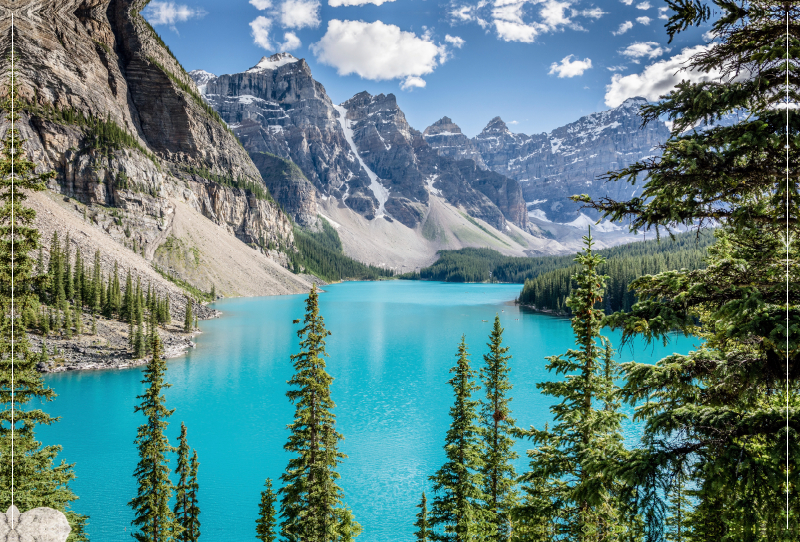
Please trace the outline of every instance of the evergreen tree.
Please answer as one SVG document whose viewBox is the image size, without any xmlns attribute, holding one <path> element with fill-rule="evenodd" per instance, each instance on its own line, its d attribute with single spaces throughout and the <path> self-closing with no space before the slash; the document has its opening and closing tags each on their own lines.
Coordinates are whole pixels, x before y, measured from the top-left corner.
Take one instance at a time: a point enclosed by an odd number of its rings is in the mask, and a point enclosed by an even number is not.
<svg viewBox="0 0 800 542">
<path fill-rule="evenodd" d="M 492 525 L 491 529 L 494 533 L 491 540 L 502 541 L 508 540 L 510 532 L 510 513 L 517 500 L 516 489 L 516 473 L 512 462 L 519 456 L 513 451 L 515 426 L 515 422 L 510 416 L 511 412 L 509 406 L 511 398 L 506 395 L 512 388 L 508 376 L 510 372 L 508 361 L 512 356 L 507 355 L 508 347 L 501 346 L 503 329 L 497 314 L 489 341 L 489 353 L 483 356 L 486 365 L 480 369 L 481 380 L 485 391 L 485 399 L 480 404 L 480 424 L 483 438 L 484 460 L 481 470 L 486 498 L 484 505 L 487 513 L 487 520 Z"/>
<path fill-rule="evenodd" d="M 192 331 L 192 299 L 187 297 L 186 300 L 185 314 L 184 327 L 184 332 L 188 333 Z"/>
<path fill-rule="evenodd" d="M 72 527 L 71 540 L 86 540 L 83 530 L 86 518 L 70 510 L 70 503 L 77 499 L 67 484 L 75 477 L 71 465 L 63 461 L 55 463 L 62 446 L 54 445 L 44 446 L 36 440 L 35 430 L 39 424 L 49 425 L 59 420 L 42 411 L 42 405 L 55 397 L 54 391 L 45 385 L 36 367 L 42 356 L 31 351 L 26 333 L 19 323 L 25 308 L 34 302 L 33 291 L 35 280 L 32 276 L 34 260 L 30 253 L 39 247 L 39 231 L 33 226 L 35 211 L 24 204 L 29 192 L 45 190 L 47 181 L 54 176 L 53 171 L 37 175 L 35 163 L 28 159 L 18 126 L 20 108 L 13 62 L 16 55 L 12 49 L 12 66 L 9 85 L 10 95 L 2 105 L 9 125 L 0 147 L 0 404 L 0 508 L 7 510 L 13 502 L 22 511 L 42 506 L 64 511 Z"/>
<path fill-rule="evenodd" d="M 190 470 L 188 490 L 189 497 L 188 520 L 186 527 L 187 531 L 186 540 L 190 542 L 197 542 L 200 535 L 200 528 L 198 498 L 199 485 L 197 479 L 198 467 L 199 465 L 196 450 L 193 450 L 190 466 Z"/>
<path fill-rule="evenodd" d="M 77 305 L 73 305 L 73 320 L 76 330 L 76 334 L 82 334 L 83 329 L 82 326 L 82 317 L 79 305 L 75 304 Z"/>
<path fill-rule="evenodd" d="M 620 425 L 623 416 L 613 408 L 595 409 L 596 404 L 613 405 L 603 360 L 605 338 L 600 335 L 603 312 L 594 306 L 602 300 L 605 277 L 596 272 L 604 258 L 592 253 L 592 236 L 584 236 L 585 250 L 575 258 L 582 268 L 574 277 L 577 285 L 566 302 L 573 313 L 572 324 L 578 349 L 569 349 L 565 355 L 548 357 L 547 370 L 569 376 L 565 379 L 537 384 L 542 394 L 560 399 L 550 409 L 554 417 L 553 429 L 538 430 L 533 427 L 525 432 L 538 447 L 528 451 L 531 469 L 520 478 L 528 484 L 525 490 L 529 497 L 519 514 L 522 524 L 529 526 L 535 521 L 555 525 L 554 540 L 577 541 L 617 540 L 609 530 L 617 528 L 624 519 L 621 515 L 627 508 L 612 479 L 596 464 L 598 459 L 607 461 L 618 460 L 622 455 Z"/>
<path fill-rule="evenodd" d="M 423 490 L 421 502 L 417 506 L 420 510 L 416 516 L 417 520 L 413 525 L 418 529 L 414 534 L 418 542 L 427 542 L 429 534 L 429 525 L 427 515 L 427 500 L 425 492 Z"/>
<path fill-rule="evenodd" d="M 64 314 L 64 328 L 65 336 L 68 340 L 72 338 L 72 324 L 71 311 L 69 307 L 65 307 Z"/>
<path fill-rule="evenodd" d="M 133 300 L 133 290 L 131 272 L 129 268 L 128 270 L 126 280 L 125 292 L 123 298 L 121 319 L 129 322 L 133 322 L 133 312 L 132 308 Z"/>
<path fill-rule="evenodd" d="M 261 492 L 261 500 L 259 504 L 259 514 L 256 523 L 256 538 L 263 542 L 274 542 L 276 538 L 275 531 L 276 524 L 275 513 L 275 507 L 276 497 L 272 489 L 272 482 L 270 478 L 267 478 L 265 484 L 266 489 Z"/>
<path fill-rule="evenodd" d="M 688 469 L 686 483 L 692 488 L 691 537 L 724 541 L 797 539 L 800 535 L 800 452 L 798 394 L 800 387 L 800 273 L 800 199 L 797 184 L 800 114 L 785 103 L 800 100 L 797 64 L 800 14 L 794 2 L 713 2 L 713 11 L 704 1 L 670 3 L 674 13 L 666 25 L 670 39 L 690 27 L 710 22 L 713 42 L 686 60 L 684 68 L 707 76 L 701 82 L 682 81 L 656 105 L 642 107 L 644 123 L 673 119 L 672 134 L 659 158 L 635 163 L 607 178 L 643 186 L 630 201 L 599 200 L 588 204 L 614 220 L 629 222 L 632 229 L 699 227 L 711 221 L 720 224 L 705 270 L 664 273 L 640 279 L 631 285 L 639 300 L 628 315 L 612 314 L 609 324 L 622 330 L 624 341 L 638 335 L 647 340 L 664 340 L 676 330 L 704 338 L 703 347 L 686 355 L 672 355 L 652 365 L 630 363 L 623 366 L 626 382 L 622 391 L 624 400 L 637 406 L 635 419 L 646 421 L 642 444 L 616 473 L 635 484 L 644 501 L 642 508 L 650 538 L 659 539 L 664 531 L 665 488 L 681 464 Z M 738 120 L 733 124 L 696 131 L 690 128 L 715 121 L 724 114 Z"/>
<path fill-rule="evenodd" d="M 481 471 L 483 464 L 477 408 L 478 402 L 472 399 L 472 393 L 481 388 L 473 382 L 476 372 L 470 369 L 466 338 L 462 336 L 457 355 L 457 364 L 449 370 L 455 375 L 449 381 L 454 393 L 454 405 L 450 408 L 451 423 L 445 438 L 445 447 L 446 462 L 431 478 L 435 494 L 431 509 L 431 540 L 446 542 L 462 542 L 495 535 L 490 523 L 484 521 L 486 515 L 480 505 L 487 500 L 483 490 L 484 483 Z"/>
<path fill-rule="evenodd" d="M 142 395 L 136 396 L 142 402 L 134 408 L 134 412 L 142 412 L 147 422 L 139 426 L 135 441 L 138 451 L 139 460 L 134 473 L 137 483 L 137 494 L 128 504 L 133 510 L 135 516 L 131 524 L 137 529 L 132 536 L 140 542 L 168 542 L 181 535 L 182 529 L 169 506 L 174 487 L 170 480 L 167 454 L 175 451 L 164 433 L 168 425 L 167 419 L 173 414 L 174 410 L 167 410 L 162 392 L 171 385 L 163 381 L 167 368 L 165 363 L 161 358 L 161 342 L 156 334 L 152 347 L 153 351 L 152 359 L 147 364 L 142 382 L 147 387 Z"/>
<path fill-rule="evenodd" d="M 72 301 L 75 295 L 73 277 L 70 262 L 70 237 L 68 232 L 66 238 L 63 258 L 64 266 L 65 290 L 66 300 Z"/>
<path fill-rule="evenodd" d="M 177 449 L 177 462 L 175 472 L 178 478 L 177 484 L 175 487 L 175 504 L 173 510 L 174 516 L 177 523 L 183 530 L 176 540 L 183 542 L 187 542 L 190 538 L 190 483 L 191 468 L 189 454 L 189 447 L 187 441 L 187 432 L 185 424 L 182 421 L 179 442 Z"/>
<path fill-rule="evenodd" d="M 92 291 L 90 299 L 92 305 L 90 305 L 92 313 L 96 313 L 100 311 L 102 307 L 102 294 L 103 288 L 100 259 L 100 254 L 99 249 L 95 251 L 92 284 Z"/>
<path fill-rule="evenodd" d="M 284 485 L 279 492 L 281 496 L 281 533 L 286 539 L 313 542 L 329 542 L 336 538 L 343 520 L 347 523 L 347 530 L 356 534 L 359 529 L 349 513 L 338 507 L 343 504 L 342 491 L 335 482 L 340 476 L 335 469 L 346 456 L 337 449 L 339 440 L 343 438 L 335 429 L 334 403 L 331 398 L 330 387 L 333 379 L 325 370 L 325 338 L 331 333 L 325 328 L 324 319 L 319 315 L 317 287 L 313 286 L 306 303 L 306 311 L 303 328 L 298 331 L 301 352 L 291 357 L 296 372 L 288 383 L 292 387 L 286 395 L 295 406 L 294 420 L 288 427 L 291 432 L 284 449 L 293 455 L 281 479 Z"/>
</svg>

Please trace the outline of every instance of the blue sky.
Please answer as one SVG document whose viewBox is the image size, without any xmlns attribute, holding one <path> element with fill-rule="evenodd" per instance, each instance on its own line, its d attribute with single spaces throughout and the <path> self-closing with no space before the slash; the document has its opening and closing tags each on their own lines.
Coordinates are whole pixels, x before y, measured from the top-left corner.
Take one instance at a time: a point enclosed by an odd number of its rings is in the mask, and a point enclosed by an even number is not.
<svg viewBox="0 0 800 542">
<path fill-rule="evenodd" d="M 241 72 L 255 65 L 261 57 L 285 50 L 307 61 L 316 79 L 323 84 L 334 103 L 341 103 L 364 89 L 372 94 L 394 93 L 411 126 L 421 130 L 447 114 L 470 136 L 474 136 L 495 116 L 502 116 L 513 132 L 535 133 L 548 131 L 594 111 L 606 109 L 635 94 L 654 99 L 682 78 L 701 79 L 707 74 L 676 73 L 688 53 L 707 43 L 709 26 L 689 29 L 668 45 L 665 31 L 666 3 L 649 0 L 449 0 L 211 0 L 152 0 L 143 12 L 187 70 L 204 69 L 216 74 Z"/>
</svg>

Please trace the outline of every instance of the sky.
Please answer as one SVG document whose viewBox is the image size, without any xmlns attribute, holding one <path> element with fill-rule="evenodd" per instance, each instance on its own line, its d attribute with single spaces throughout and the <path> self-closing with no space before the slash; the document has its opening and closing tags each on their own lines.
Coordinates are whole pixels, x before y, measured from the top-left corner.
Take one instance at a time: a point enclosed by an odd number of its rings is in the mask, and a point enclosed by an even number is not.
<svg viewBox="0 0 800 542">
<path fill-rule="evenodd" d="M 447 115 L 470 137 L 479 133 L 493 117 L 500 116 L 513 132 L 530 134 L 550 131 L 592 112 L 610 109 L 629 97 L 642 96 L 653 101 L 682 79 L 700 80 L 714 76 L 680 70 L 687 57 L 710 43 L 709 24 L 678 34 L 670 44 L 664 26 L 669 15 L 666 3 L 647 0 L 280 0 L 152 0 L 142 12 L 164 40 L 187 71 L 203 69 L 217 75 L 241 72 L 255 65 L 262 58 L 284 50 L 307 61 L 316 80 L 321 82 L 336 105 L 365 90 L 372 95 L 394 93 L 411 127 L 421 130 Z"/>
</svg>

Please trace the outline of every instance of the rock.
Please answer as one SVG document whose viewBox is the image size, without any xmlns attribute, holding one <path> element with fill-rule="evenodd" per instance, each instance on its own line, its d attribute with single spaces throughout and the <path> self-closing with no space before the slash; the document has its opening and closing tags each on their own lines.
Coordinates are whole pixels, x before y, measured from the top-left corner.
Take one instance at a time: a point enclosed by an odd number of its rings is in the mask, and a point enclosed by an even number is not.
<svg viewBox="0 0 800 542">
<path fill-rule="evenodd" d="M 15 505 L 11 505 L 5 514 L 0 513 L 0 542 L 65 542 L 71 530 L 69 523 L 64 513 L 54 509 L 45 507 L 34 508 L 21 514 Z"/>
<path fill-rule="evenodd" d="M 425 141 L 441 155 L 456 159 L 468 159 L 473 160 L 482 170 L 487 168 L 480 153 L 473 143 L 450 118 L 445 116 L 424 130 L 423 135 Z"/>
</svg>

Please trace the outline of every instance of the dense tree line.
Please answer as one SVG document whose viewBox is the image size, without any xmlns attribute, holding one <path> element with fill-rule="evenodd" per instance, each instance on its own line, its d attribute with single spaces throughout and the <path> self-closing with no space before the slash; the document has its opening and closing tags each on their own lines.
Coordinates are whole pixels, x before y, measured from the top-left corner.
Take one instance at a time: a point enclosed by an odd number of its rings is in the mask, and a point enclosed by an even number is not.
<svg viewBox="0 0 800 542">
<path fill-rule="evenodd" d="M 347 279 L 375 280 L 381 277 L 393 277 L 393 271 L 361 263 L 345 255 L 337 231 L 326 221 L 320 218 L 321 230 L 316 232 L 305 230 L 295 227 L 294 232 L 295 245 L 300 252 L 287 251 L 293 268 L 297 273 L 301 268 L 307 273 L 313 274 L 329 282 Z"/>
<path fill-rule="evenodd" d="M 596 304 L 608 314 L 619 311 L 629 311 L 637 300 L 636 293 L 628 288 L 634 281 L 645 275 L 653 275 L 667 271 L 683 269 L 692 270 L 706 267 L 707 248 L 703 247 L 653 253 L 641 250 L 642 255 L 633 255 L 625 254 L 610 258 L 598 266 L 598 273 L 607 276 L 607 280 L 604 297 Z M 574 264 L 568 267 L 556 269 L 526 280 L 518 299 L 519 303 L 532 306 L 540 310 L 569 315 L 571 311 L 566 302 L 574 286 L 573 277 L 579 265 Z M 709 235 L 704 235 L 702 239 L 707 239 Z M 636 243 L 642 245 L 651 243 Z"/>
<path fill-rule="evenodd" d="M 416 274 L 405 274 L 401 278 L 445 281 L 446 282 L 488 282 L 521 283 L 552 271 L 568 268 L 574 265 L 574 256 L 510 257 L 488 248 L 464 248 L 466 249 L 440 251 L 438 260 L 430 266 L 421 270 Z M 622 245 L 601 250 L 596 252 L 608 260 L 615 259 L 637 258 L 669 253 L 702 250 L 713 242 L 713 235 L 707 231 L 677 233 L 674 238 L 666 237 L 659 240 L 648 240 Z"/>
</svg>

